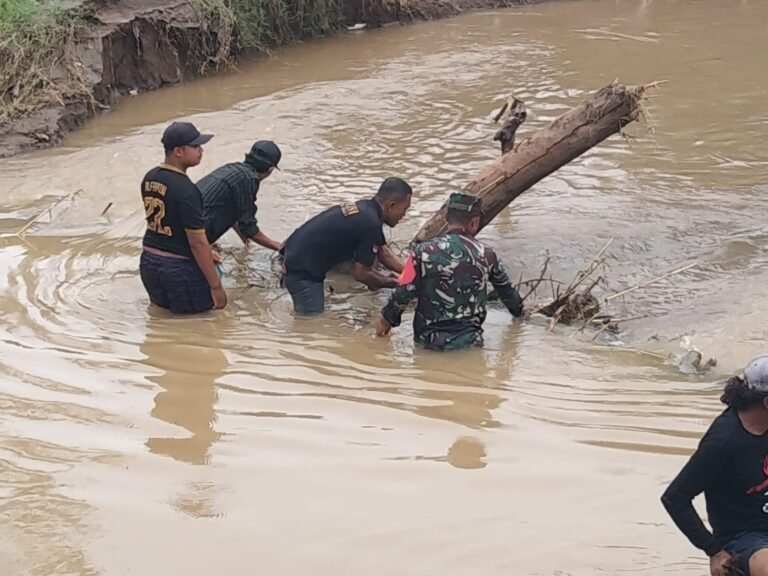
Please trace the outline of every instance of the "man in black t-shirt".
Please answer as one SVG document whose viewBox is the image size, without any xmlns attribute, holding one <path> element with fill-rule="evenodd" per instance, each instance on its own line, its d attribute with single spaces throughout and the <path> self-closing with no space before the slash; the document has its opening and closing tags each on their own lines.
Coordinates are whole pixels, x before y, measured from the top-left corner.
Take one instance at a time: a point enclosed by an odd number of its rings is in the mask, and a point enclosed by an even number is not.
<svg viewBox="0 0 768 576">
<path fill-rule="evenodd" d="M 278 146 L 273 141 L 258 141 L 253 146 L 243 162 L 235 162 L 223 165 L 198 181 L 197 186 L 202 193 L 206 223 L 206 231 L 209 242 L 213 244 L 232 227 L 245 244 L 249 240 L 272 250 L 280 250 L 282 244 L 270 238 L 261 231 L 256 218 L 257 207 L 256 202 L 260 184 L 274 172 L 278 167 L 282 154 Z"/>
<path fill-rule="evenodd" d="M 728 406 L 714 421 L 700 442 L 698 448 L 662 496 L 662 503 L 679 529 L 685 534 L 691 543 L 710 557 L 710 571 L 713 576 L 729 576 L 735 574 L 750 576 L 768 576 L 768 355 L 762 355 L 754 359 L 745 367 L 743 377 L 733 377 L 726 384 L 721 401 Z M 705 526 L 692 504 L 693 499 L 703 491 L 712 533 Z"/>
<path fill-rule="evenodd" d="M 387 247 L 381 224 L 395 227 L 404 216 L 411 203 L 412 189 L 404 180 L 392 177 L 383 182 L 374 198 L 334 206 L 309 220 L 291 234 L 281 251 L 283 257 L 284 283 L 291 295 L 295 311 L 300 314 L 314 314 L 324 311 L 324 280 L 328 271 L 342 262 L 354 260 L 354 278 L 373 290 L 385 287 L 395 287 L 399 284 L 397 278 L 381 274 L 372 268 L 377 260 L 390 270 L 399 273 L 403 271 L 403 262 Z"/>
<path fill-rule="evenodd" d="M 214 256 L 206 237 L 202 198 L 199 191 L 186 174 L 186 170 L 201 163 L 203 146 L 213 135 L 201 134 L 191 123 L 175 122 L 165 130 L 162 139 L 165 151 L 165 162 L 147 173 L 140 184 L 147 225 L 140 262 L 140 275 L 151 302 L 174 313 L 188 314 L 223 308 L 227 303 L 227 297 L 215 268 Z"/>
</svg>

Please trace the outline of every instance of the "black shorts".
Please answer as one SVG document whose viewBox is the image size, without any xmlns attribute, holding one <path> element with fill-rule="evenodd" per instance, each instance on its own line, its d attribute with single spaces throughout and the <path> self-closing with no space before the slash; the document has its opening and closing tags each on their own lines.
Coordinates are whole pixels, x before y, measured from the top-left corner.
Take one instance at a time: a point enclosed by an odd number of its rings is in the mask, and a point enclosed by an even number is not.
<svg viewBox="0 0 768 576">
<path fill-rule="evenodd" d="M 140 261 L 140 273 L 142 281 L 152 303 L 162 308 L 167 309 L 176 314 L 193 314 L 209 311 L 214 307 L 209 284 L 196 262 L 192 259 L 180 259 L 160 256 L 143 251 Z"/>
<path fill-rule="evenodd" d="M 759 551 L 768 548 L 768 533 L 760 532 L 745 532 L 738 535 L 725 544 L 724 549 L 733 556 L 732 566 L 734 563 L 744 576 L 750 576 L 750 572 L 749 563 L 752 556 Z"/>
</svg>

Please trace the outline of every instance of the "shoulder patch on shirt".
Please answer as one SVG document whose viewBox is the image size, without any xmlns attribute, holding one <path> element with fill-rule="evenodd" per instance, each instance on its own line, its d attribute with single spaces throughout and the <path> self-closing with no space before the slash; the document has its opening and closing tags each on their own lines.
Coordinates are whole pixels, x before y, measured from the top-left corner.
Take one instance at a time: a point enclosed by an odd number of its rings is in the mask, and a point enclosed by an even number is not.
<svg viewBox="0 0 768 576">
<path fill-rule="evenodd" d="M 359 213 L 359 209 L 356 203 L 352 202 L 348 202 L 341 205 L 341 209 L 344 216 L 350 216 Z"/>
</svg>

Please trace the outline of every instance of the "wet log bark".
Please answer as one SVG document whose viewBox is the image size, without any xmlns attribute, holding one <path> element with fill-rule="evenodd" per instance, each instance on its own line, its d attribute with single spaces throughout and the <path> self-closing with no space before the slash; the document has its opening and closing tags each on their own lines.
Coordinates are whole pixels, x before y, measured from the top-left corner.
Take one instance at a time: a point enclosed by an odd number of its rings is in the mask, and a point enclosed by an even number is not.
<svg viewBox="0 0 768 576">
<path fill-rule="evenodd" d="M 465 189 L 469 193 L 482 197 L 484 214 L 480 228 L 487 225 L 509 204 L 539 181 L 612 135 L 620 132 L 624 126 L 637 119 L 643 112 L 643 95 L 648 86 L 628 87 L 614 82 L 598 91 L 577 107 L 554 120 L 549 126 L 534 133 L 520 142 L 481 172 Z M 414 242 L 426 241 L 442 233 L 446 228 L 445 205 L 423 225 L 414 238 Z"/>
</svg>

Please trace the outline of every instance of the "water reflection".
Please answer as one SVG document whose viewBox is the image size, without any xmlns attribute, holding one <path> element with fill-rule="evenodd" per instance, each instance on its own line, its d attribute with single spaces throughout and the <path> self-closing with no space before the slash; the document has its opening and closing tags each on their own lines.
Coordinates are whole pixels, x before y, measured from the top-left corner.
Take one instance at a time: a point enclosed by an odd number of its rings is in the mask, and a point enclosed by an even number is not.
<svg viewBox="0 0 768 576">
<path fill-rule="evenodd" d="M 500 406 L 504 401 L 495 388 L 497 382 L 488 378 L 489 370 L 488 359 L 481 349 L 457 351 L 450 355 L 420 350 L 414 351 L 413 366 L 417 371 L 413 376 L 414 380 L 423 383 L 423 387 L 410 391 L 417 397 L 436 401 L 430 404 L 413 406 L 413 411 L 421 416 L 449 421 L 470 428 L 497 428 L 502 424 L 492 416 L 492 411 Z"/>
<path fill-rule="evenodd" d="M 191 321 L 160 317 L 149 319 L 145 340 L 138 348 L 146 356 L 142 363 L 148 366 L 159 369 L 162 373 L 146 378 L 162 388 L 155 398 L 154 407 L 151 412 L 152 417 L 184 429 L 190 434 L 185 437 L 152 437 L 146 443 L 151 453 L 167 456 L 179 461 L 198 465 L 209 464 L 211 447 L 220 439 L 221 434 L 215 430 L 216 418 L 215 406 L 218 399 L 216 381 L 224 375 L 229 365 L 227 358 L 221 348 L 220 331 L 220 322 L 215 319 L 194 322 L 194 333 L 185 335 L 182 331 L 183 341 L 179 341 L 179 326 Z"/>
<path fill-rule="evenodd" d="M 453 466 L 462 469 L 481 469 L 487 466 L 485 459 L 487 455 L 485 446 L 483 442 L 476 438 L 468 437 L 459 437 L 449 448 L 445 460 Z"/>
</svg>

